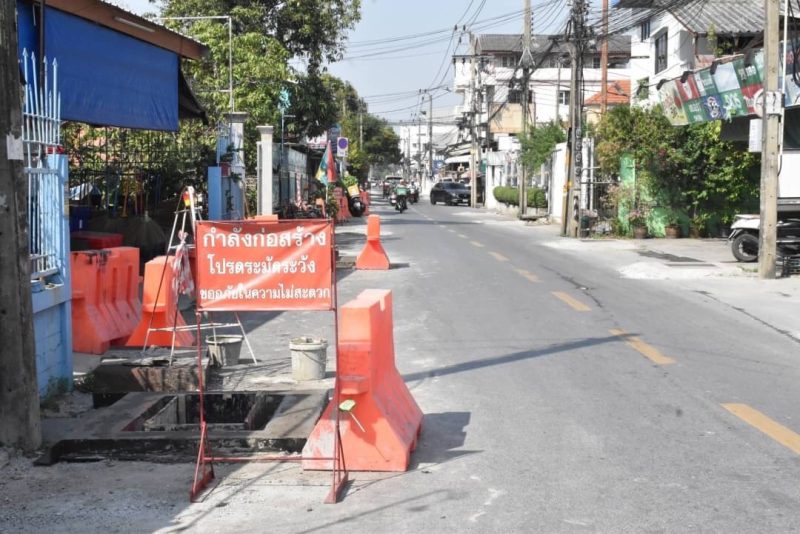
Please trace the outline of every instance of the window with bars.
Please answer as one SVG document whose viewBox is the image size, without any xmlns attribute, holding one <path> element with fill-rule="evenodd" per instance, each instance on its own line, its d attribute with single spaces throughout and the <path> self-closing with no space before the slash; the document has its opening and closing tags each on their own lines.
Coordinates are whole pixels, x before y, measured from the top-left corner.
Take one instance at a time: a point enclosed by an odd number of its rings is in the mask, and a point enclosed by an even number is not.
<svg viewBox="0 0 800 534">
<path fill-rule="evenodd" d="M 654 72 L 658 73 L 664 70 L 668 67 L 668 55 L 667 51 L 668 37 L 666 31 L 663 34 L 656 38 L 654 46 L 655 46 L 655 65 Z"/>
<path fill-rule="evenodd" d="M 517 63 L 516 56 L 510 55 L 500 57 L 500 63 L 502 67 L 509 68 L 515 68 Z"/>
<path fill-rule="evenodd" d="M 640 24 L 640 40 L 643 41 L 649 39 L 651 31 L 651 23 L 649 18 Z"/>
</svg>

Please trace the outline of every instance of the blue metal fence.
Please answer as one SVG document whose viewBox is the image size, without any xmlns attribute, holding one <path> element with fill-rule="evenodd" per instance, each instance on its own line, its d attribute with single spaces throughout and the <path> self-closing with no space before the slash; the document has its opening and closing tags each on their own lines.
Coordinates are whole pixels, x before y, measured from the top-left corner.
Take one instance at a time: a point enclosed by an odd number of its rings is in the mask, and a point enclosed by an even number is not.
<svg viewBox="0 0 800 534">
<path fill-rule="evenodd" d="M 29 216 L 31 275 L 33 280 L 64 272 L 65 246 L 63 238 L 64 186 L 56 168 L 52 167 L 53 158 L 48 157 L 57 153 L 60 142 L 60 97 L 57 86 L 58 65 L 56 61 L 52 61 L 52 81 L 50 77 L 48 61 L 44 59 L 44 80 L 38 80 L 38 66 L 35 56 L 23 51 L 23 64 L 25 79 L 32 81 L 26 85 L 23 114 L 23 140 L 25 155 L 25 171 L 28 181 L 28 212 Z"/>
<path fill-rule="evenodd" d="M 69 272 L 68 209 L 64 192 L 68 185 L 68 167 L 66 156 L 60 154 L 60 96 L 58 90 L 58 65 L 56 61 L 38 63 L 35 56 L 26 50 L 23 54 L 23 67 L 26 84 L 24 93 L 23 124 L 24 169 L 28 185 L 28 214 L 31 278 L 38 384 L 40 395 L 44 396 L 70 387 L 72 382 L 71 291 Z M 39 67 L 44 75 L 39 79 Z"/>
</svg>

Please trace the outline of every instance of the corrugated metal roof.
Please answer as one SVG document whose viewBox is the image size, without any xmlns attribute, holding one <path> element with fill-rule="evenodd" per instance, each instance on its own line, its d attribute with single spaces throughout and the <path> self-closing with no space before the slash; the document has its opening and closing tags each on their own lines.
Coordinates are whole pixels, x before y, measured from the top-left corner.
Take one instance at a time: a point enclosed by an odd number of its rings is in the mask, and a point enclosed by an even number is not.
<svg viewBox="0 0 800 534">
<path fill-rule="evenodd" d="M 618 34 L 636 26 L 652 17 L 656 10 L 648 9 L 639 9 L 615 8 L 610 11 L 608 25 L 608 33 L 611 35 Z M 600 24 L 595 24 L 595 30 L 598 34 L 602 34 L 602 28 Z"/>
<path fill-rule="evenodd" d="M 522 53 L 523 34 L 482 34 L 477 37 L 476 52 L 480 54 L 491 53 Z M 532 50 L 534 54 L 543 52 L 552 45 L 554 52 L 568 52 L 567 46 L 563 41 L 563 35 L 533 35 L 531 39 L 532 43 Z M 616 35 L 611 35 L 609 39 L 609 54 L 630 55 L 631 36 Z"/>
<path fill-rule="evenodd" d="M 764 11 L 763 0 L 697 0 L 668 9 L 681 23 L 694 33 L 705 34 L 712 28 L 719 34 L 731 35 L 744 34 L 753 34 L 762 32 L 764 27 Z"/>
<path fill-rule="evenodd" d="M 758 34 L 764 30 L 764 13 L 763 0 L 692 0 L 679 2 L 675 0 L 620 0 L 610 14 L 609 33 L 619 32 L 632 27 L 644 20 L 664 11 L 669 12 L 690 31 L 699 34 L 707 34 L 712 26 L 718 35 Z"/>
</svg>

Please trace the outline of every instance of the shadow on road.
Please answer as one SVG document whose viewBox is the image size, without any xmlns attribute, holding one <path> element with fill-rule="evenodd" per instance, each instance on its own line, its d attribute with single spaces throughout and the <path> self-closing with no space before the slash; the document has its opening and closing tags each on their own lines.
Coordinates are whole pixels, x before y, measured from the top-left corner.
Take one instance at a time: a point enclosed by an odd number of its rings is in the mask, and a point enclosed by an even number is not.
<svg viewBox="0 0 800 534">
<path fill-rule="evenodd" d="M 441 367 L 437 369 L 423 371 L 402 375 L 406 382 L 470 371 L 487 367 L 512 363 L 518 361 L 552 355 L 557 353 L 589 347 L 611 342 L 619 342 L 620 338 L 616 336 L 587 338 L 566 343 L 552 345 L 540 349 L 523 351 L 499 356 L 468 361 Z"/>
</svg>

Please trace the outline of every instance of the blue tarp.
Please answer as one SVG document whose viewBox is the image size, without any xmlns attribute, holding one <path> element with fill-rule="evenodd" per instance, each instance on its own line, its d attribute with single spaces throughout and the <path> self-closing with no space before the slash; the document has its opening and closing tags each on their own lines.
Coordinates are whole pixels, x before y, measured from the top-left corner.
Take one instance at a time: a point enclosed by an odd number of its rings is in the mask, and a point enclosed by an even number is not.
<svg viewBox="0 0 800 534">
<path fill-rule="evenodd" d="M 58 60 L 58 87 L 61 94 L 61 114 L 63 119 L 102 125 L 144 129 L 176 131 L 178 127 L 178 103 L 179 59 L 177 54 L 78 17 L 50 8 L 45 9 L 45 52 L 48 58 Z M 20 47 L 36 42 L 37 28 L 32 26 L 31 6 L 20 1 L 19 35 Z"/>
</svg>

